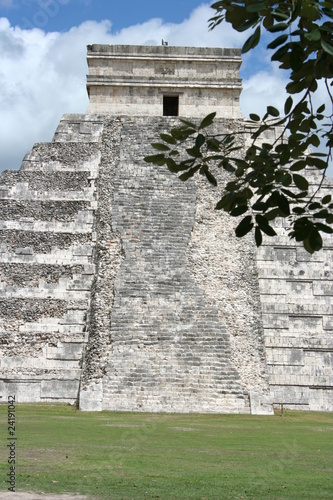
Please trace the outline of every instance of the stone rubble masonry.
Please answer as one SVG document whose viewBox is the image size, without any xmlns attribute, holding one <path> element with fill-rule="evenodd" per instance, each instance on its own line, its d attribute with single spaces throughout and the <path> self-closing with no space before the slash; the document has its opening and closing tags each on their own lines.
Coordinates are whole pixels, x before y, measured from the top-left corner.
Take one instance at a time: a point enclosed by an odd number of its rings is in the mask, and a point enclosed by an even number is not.
<svg viewBox="0 0 333 500">
<path fill-rule="evenodd" d="M 94 112 L 92 107 L 86 115 L 64 115 L 51 143 L 37 144 L 26 156 L 19 171 L 4 171 L 0 181 L 0 401 L 15 393 L 18 401 L 63 401 L 79 404 L 82 410 L 104 410 L 233 413 L 271 413 L 273 404 L 292 408 L 333 411 L 333 363 L 332 260 L 333 238 L 327 234 L 323 251 L 311 256 L 289 238 L 281 223 L 277 225 L 278 237 L 265 239 L 262 248 L 256 249 L 251 235 L 238 240 L 233 233 L 239 220 L 214 209 L 221 188 L 213 188 L 201 177 L 183 183 L 163 167 L 154 167 L 144 162 L 143 157 L 151 152 L 150 143 L 179 122 L 177 117 L 154 116 L 139 106 L 139 112 L 119 115 L 109 110 Z M 218 49 L 163 48 L 154 48 L 148 74 L 161 63 L 171 79 L 173 69 L 179 78 L 205 78 L 197 64 L 212 64 L 212 76 L 217 66 L 206 58 L 218 56 Z M 136 79 L 149 52 L 146 47 L 90 46 L 88 56 L 92 79 L 98 74 L 106 76 L 110 85 L 110 55 L 114 52 L 116 62 L 113 70 L 120 82 L 121 71 L 126 72 L 136 50 L 132 66 Z M 216 119 L 215 132 L 242 130 L 248 125 L 238 114 L 232 119 L 229 107 L 223 117 Z M 219 56 L 235 59 L 224 60 L 221 71 L 232 71 L 236 89 L 239 54 L 231 49 L 223 49 Z M 318 173 L 309 170 L 308 174 L 313 191 L 318 184 Z M 228 174 L 217 171 L 219 186 L 228 181 Z M 323 194 L 332 192 L 332 180 L 326 179 Z M 195 60 L 193 73 L 190 62 L 192 56 Z M 185 57 L 183 70 L 178 61 Z"/>
<path fill-rule="evenodd" d="M 84 140 L 63 144 L 60 129 L 53 143 L 35 145 L 33 149 L 25 158 L 19 171 L 5 171 L 0 178 L 1 215 L 0 228 L 1 235 L 0 254 L 0 337 L 1 341 L 0 390 L 2 400 L 6 400 L 7 394 L 16 394 L 19 401 L 67 401 L 73 403 L 77 398 L 82 366 L 83 349 L 87 341 L 85 326 L 94 271 L 92 255 L 94 245 L 93 222 L 96 203 L 95 194 L 95 181 L 98 175 L 100 152 L 94 136 L 94 122 L 80 118 L 80 126 L 91 127 L 91 134 L 84 133 Z M 75 127 L 74 115 L 69 129 Z"/>
</svg>

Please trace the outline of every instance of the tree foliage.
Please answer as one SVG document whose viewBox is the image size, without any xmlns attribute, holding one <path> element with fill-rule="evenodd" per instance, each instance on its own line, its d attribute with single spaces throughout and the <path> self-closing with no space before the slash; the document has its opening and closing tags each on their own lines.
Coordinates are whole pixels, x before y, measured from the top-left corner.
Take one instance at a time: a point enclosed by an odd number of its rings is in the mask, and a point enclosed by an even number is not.
<svg viewBox="0 0 333 500">
<path fill-rule="evenodd" d="M 144 159 L 158 166 L 165 165 L 184 182 L 197 173 L 204 175 L 211 184 L 218 185 L 213 173 L 216 166 L 232 174 L 224 189 L 215 209 L 227 211 L 231 216 L 244 216 L 236 228 L 236 235 L 242 237 L 253 229 L 257 246 L 262 244 L 262 232 L 272 237 L 276 234 L 272 222 L 278 218 L 286 219 L 290 237 L 302 242 L 310 254 L 323 248 L 321 233 L 333 233 L 333 205 L 330 194 L 321 198 L 320 190 L 329 162 L 333 145 L 333 100 L 331 91 L 333 71 L 333 1 L 311 0 L 288 0 L 284 1 L 260 0 L 223 0 L 212 4 L 215 14 L 209 21 L 209 29 L 214 29 L 224 21 L 240 32 L 251 30 L 251 34 L 243 45 L 242 52 L 246 53 L 257 46 L 264 31 L 269 32 L 272 40 L 267 47 L 272 52 L 271 61 L 278 61 L 280 69 L 288 72 L 289 80 L 286 86 L 287 95 L 282 116 L 275 107 L 268 105 L 264 117 L 259 117 L 256 113 L 250 114 L 251 142 L 241 157 L 240 152 L 244 147 L 240 145 L 239 134 L 249 133 L 244 130 L 233 133 L 215 134 L 210 132 L 210 126 L 214 123 L 215 113 L 208 115 L 198 124 L 182 119 L 180 126 L 172 129 L 169 134 L 160 134 L 161 142 L 151 144 L 159 152 Z M 318 188 L 315 193 L 310 193 L 305 171 L 308 167 L 318 170 L 321 175 Z M 313 96 L 320 84 L 325 86 L 330 109 L 324 103 L 315 108 Z M 263 140 L 263 133 L 274 128 L 279 132 L 273 141 Z M 324 144 L 324 152 L 313 152 L 320 144 Z"/>
</svg>

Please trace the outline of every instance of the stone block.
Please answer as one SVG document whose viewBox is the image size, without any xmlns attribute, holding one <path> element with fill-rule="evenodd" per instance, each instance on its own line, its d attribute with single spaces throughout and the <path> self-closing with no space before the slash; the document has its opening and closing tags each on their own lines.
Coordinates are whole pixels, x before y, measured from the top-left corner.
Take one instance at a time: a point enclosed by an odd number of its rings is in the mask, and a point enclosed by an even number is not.
<svg viewBox="0 0 333 500">
<path fill-rule="evenodd" d="M 103 384 L 101 380 L 96 383 L 92 383 L 87 387 L 83 390 L 80 391 L 80 395 L 79 404 L 80 410 L 85 411 L 102 411 L 103 407 Z"/>
<path fill-rule="evenodd" d="M 333 330 L 333 316 L 324 316 L 323 319 L 323 326 L 324 330 Z"/>
<path fill-rule="evenodd" d="M 20 377 L 16 377 L 19 379 L 10 379 L 0 380 L 0 395 L 1 397 L 0 402 L 6 402 L 9 395 L 14 396 L 16 403 L 33 402 L 39 402 L 41 396 L 40 381 L 31 379 L 29 380 L 20 379 Z"/>
<path fill-rule="evenodd" d="M 74 401 L 78 396 L 79 380 L 52 379 L 54 380 L 46 380 L 41 382 L 40 390 L 41 392 L 40 396 L 42 400 L 59 400 L 64 401 L 69 400 Z"/>
<path fill-rule="evenodd" d="M 33 255 L 33 253 L 34 253 L 32 248 L 16 248 L 16 254 L 19 255 Z"/>
<path fill-rule="evenodd" d="M 312 336 L 316 334 L 321 335 L 322 331 L 322 316 L 298 315 L 289 315 L 289 328 L 291 333 L 296 334 L 300 336 L 305 333 L 309 336 Z"/>
<path fill-rule="evenodd" d="M 82 358 L 83 347 L 82 343 L 65 342 L 61 344 L 56 347 L 47 347 L 46 351 L 46 355 L 47 359 L 62 360 L 81 360 Z"/>
<path fill-rule="evenodd" d="M 273 405 L 272 404 L 270 395 L 261 395 L 258 393 L 254 391 L 250 391 L 250 400 L 251 414 L 256 415 L 274 415 Z"/>
<path fill-rule="evenodd" d="M 328 296 L 333 296 L 333 281 L 323 280 L 322 281 L 313 283 L 313 292 L 315 296 L 319 295 Z"/>
</svg>

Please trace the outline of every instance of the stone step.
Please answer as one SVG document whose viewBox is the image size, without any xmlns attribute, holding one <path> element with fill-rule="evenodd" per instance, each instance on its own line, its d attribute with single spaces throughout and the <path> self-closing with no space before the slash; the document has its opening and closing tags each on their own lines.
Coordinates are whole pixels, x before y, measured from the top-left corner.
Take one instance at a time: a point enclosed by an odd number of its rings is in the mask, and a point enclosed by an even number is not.
<svg viewBox="0 0 333 500">
<path fill-rule="evenodd" d="M 57 232 L 33 231 L 29 228 L 28 230 L 0 230 L 1 245 L 0 258 L 4 253 L 15 254 L 17 263 L 22 255 L 35 255 L 38 263 L 37 254 L 59 253 L 59 259 L 62 255 L 61 250 L 66 249 L 62 256 L 66 259 L 66 254 L 74 256 L 76 252 L 85 252 L 84 255 L 91 255 L 92 236 L 90 227 L 90 232 L 76 233 L 72 233 L 67 230 Z M 3 262 L 10 260 L 2 258 Z"/>
<path fill-rule="evenodd" d="M 91 203 L 88 201 L 83 201 L 78 199 L 70 200 L 33 201 L 27 200 L 19 201 L 7 199 L 2 199 L 0 202 L 0 213 L 3 221 L 19 221 L 26 222 L 27 218 L 41 222 L 57 220 L 59 222 L 72 222 L 76 220 L 85 221 L 90 224 L 92 219 L 91 208 Z"/>
<path fill-rule="evenodd" d="M 5 191 L 10 189 L 20 183 L 25 183 L 31 191 L 38 191 L 39 193 L 52 192 L 53 196 L 57 192 L 80 192 L 89 190 L 92 187 L 94 178 L 90 171 L 52 171 L 40 171 L 26 170 L 12 171 L 6 170 L 0 176 L 0 198 Z"/>
<path fill-rule="evenodd" d="M 56 130 L 53 140 L 53 142 L 99 142 L 103 128 L 104 121 L 105 117 L 93 114 L 88 115 L 70 114 L 64 114 Z"/>
<path fill-rule="evenodd" d="M 0 278 L 7 287 L 15 286 L 18 287 L 36 287 L 41 286 L 45 288 L 56 286 L 60 280 L 69 284 L 64 286 L 71 286 L 69 282 L 75 286 L 80 283 L 81 280 L 91 280 L 93 275 L 93 271 L 87 272 L 84 265 L 70 265 L 33 263 L 29 264 L 18 263 L 12 264 L 1 262 L 1 255 L 0 258 Z"/>
</svg>

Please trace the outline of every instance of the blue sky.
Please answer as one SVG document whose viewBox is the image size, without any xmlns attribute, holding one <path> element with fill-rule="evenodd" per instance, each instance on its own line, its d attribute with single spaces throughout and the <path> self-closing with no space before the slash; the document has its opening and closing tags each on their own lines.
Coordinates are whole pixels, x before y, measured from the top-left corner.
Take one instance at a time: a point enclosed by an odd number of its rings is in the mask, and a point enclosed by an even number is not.
<svg viewBox="0 0 333 500">
<path fill-rule="evenodd" d="M 12 24 L 24 28 L 33 26 L 48 31 L 67 31 L 73 26 L 77 26 L 88 20 L 94 20 L 98 22 L 108 19 L 112 22 L 113 30 L 117 31 L 124 27 L 144 22 L 152 18 L 161 18 L 166 22 L 181 23 L 194 8 L 204 3 L 202 0 L 175 0 L 159 1 L 145 0 L 141 1 L 129 0 L 125 2 L 110 0 L 23 0 L 0 0 L 1 14 L 9 18 Z"/>
<path fill-rule="evenodd" d="M 207 21 L 214 12 L 210 7 L 211 2 L 178 0 L 157 1 L 147 0 L 139 1 L 129 0 L 125 2 L 110 0 L 0 0 L 0 171 L 9 168 L 19 168 L 24 155 L 37 142 L 50 141 L 62 115 L 66 113 L 84 113 L 88 104 L 85 83 L 87 70 L 86 61 L 86 45 L 91 43 L 159 45 L 162 39 L 168 40 L 170 45 L 241 47 L 248 35 L 236 33 L 227 25 L 208 33 Z M 282 109 L 285 97 L 286 76 L 269 60 L 270 56 L 263 42 L 256 52 L 244 57 L 241 72 L 243 80 L 243 92 L 241 98 L 241 108 L 245 116 L 252 112 L 263 114 L 268 103 Z"/>
</svg>

